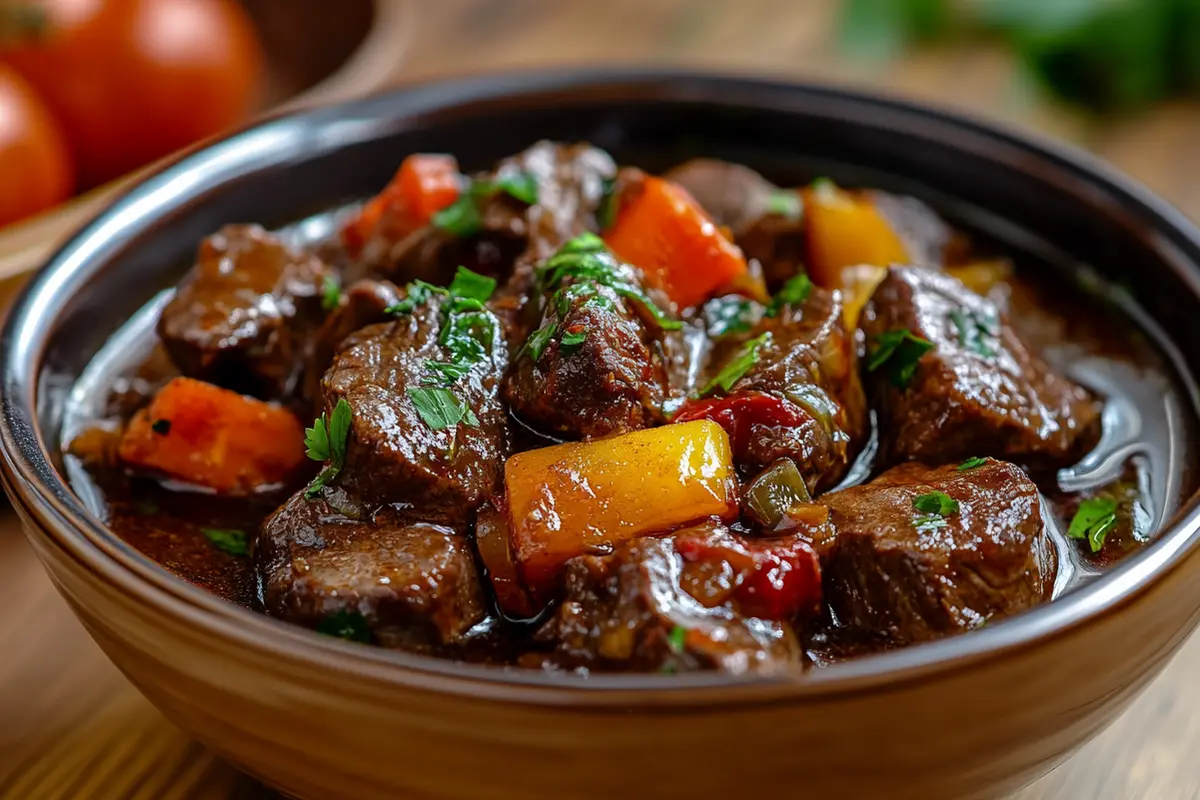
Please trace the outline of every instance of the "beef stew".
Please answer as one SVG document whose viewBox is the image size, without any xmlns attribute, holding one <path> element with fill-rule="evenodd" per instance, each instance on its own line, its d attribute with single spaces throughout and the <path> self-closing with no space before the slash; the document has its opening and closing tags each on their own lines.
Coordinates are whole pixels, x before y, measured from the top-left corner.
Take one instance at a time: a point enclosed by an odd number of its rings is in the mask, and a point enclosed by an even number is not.
<svg viewBox="0 0 1200 800">
<path fill-rule="evenodd" d="M 622 166 L 590 144 L 542 143 L 469 177 L 450 156 L 411 154 L 388 186 L 319 239 L 229 225 L 204 242 L 191 273 L 126 326 L 137 347 L 106 348 L 82 380 L 106 398 L 67 426 L 73 480 L 120 536 L 180 576 L 274 617 L 342 638 L 441 657 L 553 670 L 791 672 L 970 631 L 1049 601 L 1146 544 L 1175 501 L 1149 490 L 1164 480 L 1161 460 L 1127 440 L 1155 441 L 1152 418 L 1130 419 L 1147 393 L 1179 394 L 1172 375 L 1147 339 L 1111 307 L 1055 276 L 1032 276 L 984 241 L 974 241 L 917 199 L 817 180 L 781 188 L 747 167 L 708 159 L 688 162 L 659 176 Z"/>
</svg>

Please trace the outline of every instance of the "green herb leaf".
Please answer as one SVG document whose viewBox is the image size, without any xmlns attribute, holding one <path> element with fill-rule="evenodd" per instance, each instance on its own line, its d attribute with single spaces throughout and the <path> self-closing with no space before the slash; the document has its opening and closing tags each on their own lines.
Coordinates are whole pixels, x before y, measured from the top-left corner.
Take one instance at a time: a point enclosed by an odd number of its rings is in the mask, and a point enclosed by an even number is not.
<svg viewBox="0 0 1200 800">
<path fill-rule="evenodd" d="M 686 629 L 676 624 L 671 630 L 667 637 L 670 650 L 675 654 L 681 654 L 684 652 L 686 640 Z"/>
<path fill-rule="evenodd" d="M 1114 499 L 1102 497 L 1095 497 L 1082 501 L 1069 526 L 1068 537 L 1087 540 L 1093 553 L 1101 551 L 1108 533 L 1117 525 L 1116 513 L 1117 504 Z"/>
<path fill-rule="evenodd" d="M 921 514 L 913 518 L 913 525 L 918 531 L 927 532 L 947 527 L 948 523 L 946 519 L 940 515 L 936 514 Z"/>
<path fill-rule="evenodd" d="M 202 528 L 201 531 L 215 548 L 230 555 L 239 556 L 248 555 L 249 550 L 248 538 L 246 532 L 238 529 Z"/>
<path fill-rule="evenodd" d="M 478 421 L 471 410 L 462 403 L 448 388 L 426 387 L 419 388 L 409 387 L 407 393 L 416 410 L 426 424 L 433 430 L 441 430 L 462 423 L 468 425 L 478 425 Z"/>
<path fill-rule="evenodd" d="M 758 361 L 760 349 L 771 342 L 771 333 L 764 333 L 759 336 L 745 342 L 740 350 L 700 392 L 701 397 L 707 396 L 719 389 L 724 393 L 729 391 Z"/>
<path fill-rule="evenodd" d="M 596 214 L 597 227 L 602 231 L 609 229 L 615 222 L 619 211 L 620 203 L 620 193 L 617 188 L 616 180 L 612 178 L 604 178 L 602 196 Z"/>
<path fill-rule="evenodd" d="M 497 283 L 495 279 L 476 273 L 460 265 L 449 288 L 449 294 L 453 297 L 474 300 L 481 304 L 487 301 L 495 290 Z"/>
<path fill-rule="evenodd" d="M 958 472 L 963 472 L 973 470 L 984 465 L 988 462 L 988 459 L 984 457 L 972 457 L 959 464 L 956 468 Z"/>
<path fill-rule="evenodd" d="M 508 194 L 519 201 L 532 205 L 537 203 L 539 194 L 537 180 L 531 173 L 522 172 L 501 178 L 496 184 L 496 188 Z"/>
<path fill-rule="evenodd" d="M 431 224 L 436 228 L 451 234 L 459 238 L 467 238 L 478 232 L 482 227 L 482 219 L 476 204 L 476 198 L 469 192 L 464 192 L 454 203 L 434 213 L 431 219 Z"/>
<path fill-rule="evenodd" d="M 792 190 L 779 190 L 774 192 L 768 197 L 766 209 L 769 214 L 780 216 L 791 221 L 799 221 L 803 215 L 803 203 L 799 192 Z"/>
<path fill-rule="evenodd" d="M 870 353 L 867 363 L 868 372 L 874 372 L 886 364 L 888 375 L 893 385 L 901 389 L 906 388 L 914 376 L 921 357 L 934 347 L 933 343 L 921 337 L 917 336 L 907 329 L 899 329 L 885 332 L 876 337 L 874 349 Z"/>
<path fill-rule="evenodd" d="M 703 306 L 703 312 L 708 334 L 714 338 L 732 334 L 749 332 L 762 316 L 763 310 L 761 305 L 744 297 L 733 295 L 713 298 Z"/>
<path fill-rule="evenodd" d="M 329 312 L 337 308 L 340 301 L 341 293 L 341 288 L 337 280 L 332 275 L 326 275 L 323 280 L 322 289 L 322 307 L 324 311 Z"/>
<path fill-rule="evenodd" d="M 433 297 L 438 295 L 448 296 L 447 289 L 418 280 L 407 285 L 405 298 L 394 304 L 385 308 L 385 313 L 392 316 L 399 316 L 403 314 L 411 313 L 418 307 L 428 302 Z"/>
<path fill-rule="evenodd" d="M 573 352 L 579 348 L 587 339 L 587 330 L 582 331 L 564 333 L 560 340 L 559 348 L 560 352 L 569 353 Z"/>
<path fill-rule="evenodd" d="M 995 321 L 983 314 L 976 313 L 969 310 L 957 309 L 950 312 L 949 316 L 958 332 L 958 339 L 960 346 L 971 350 L 983 357 L 988 358 L 995 356 L 996 352 L 994 344 L 997 333 Z"/>
<path fill-rule="evenodd" d="M 324 413 L 314 421 L 313 427 L 305 429 L 306 454 L 310 459 L 329 462 L 305 490 L 305 496 L 309 499 L 315 498 L 322 488 L 330 484 L 337 476 L 345 465 L 347 443 L 352 417 L 352 411 L 348 402 L 340 397 L 330 417 Z"/>
<path fill-rule="evenodd" d="M 813 283 L 806 273 L 800 273 L 788 280 L 772 300 L 766 316 L 776 316 L 784 305 L 799 305 L 804 303 L 812 293 Z"/>
<path fill-rule="evenodd" d="M 958 512 L 959 508 L 958 502 L 941 491 L 936 490 L 913 498 L 913 505 L 916 510 L 926 514 L 935 514 L 943 517 Z"/>
<path fill-rule="evenodd" d="M 448 387 L 455 382 L 469 373 L 473 364 L 461 362 L 443 362 L 428 360 L 424 364 L 426 372 L 421 381 L 425 385 Z"/>
<path fill-rule="evenodd" d="M 343 610 L 323 620 L 316 629 L 319 633 L 351 641 L 370 644 L 372 638 L 368 624 L 364 616 L 360 613 Z"/>
<path fill-rule="evenodd" d="M 170 433 L 172 422 L 168 419 L 155 419 L 151 425 L 151 428 L 154 433 L 165 436 Z"/>
<path fill-rule="evenodd" d="M 557 326 L 553 325 L 547 325 L 533 332 L 527 339 L 520 355 L 527 353 L 532 361 L 536 364 L 545 350 L 555 333 Z"/>
</svg>

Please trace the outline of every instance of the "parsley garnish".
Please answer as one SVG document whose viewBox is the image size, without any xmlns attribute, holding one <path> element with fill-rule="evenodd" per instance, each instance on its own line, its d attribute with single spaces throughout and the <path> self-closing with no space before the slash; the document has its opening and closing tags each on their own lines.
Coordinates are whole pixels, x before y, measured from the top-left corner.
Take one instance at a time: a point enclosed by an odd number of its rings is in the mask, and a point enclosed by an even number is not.
<svg viewBox="0 0 1200 800">
<path fill-rule="evenodd" d="M 961 346 L 971 350 L 983 357 L 989 358 L 997 353 L 988 339 L 994 339 L 996 335 L 994 321 L 986 315 L 980 314 L 967 310 L 955 309 L 948 315 L 958 331 L 958 341 Z"/>
<path fill-rule="evenodd" d="M 958 502 L 941 491 L 937 490 L 917 496 L 913 498 L 913 505 L 916 510 L 926 514 L 935 514 L 944 517 L 958 512 L 959 508 Z"/>
<path fill-rule="evenodd" d="M 579 348 L 587 339 L 587 330 L 571 332 L 564 333 L 560 340 L 560 352 L 569 353 L 573 352 Z"/>
<path fill-rule="evenodd" d="M 230 555 L 239 556 L 248 555 L 249 551 L 247 534 L 243 531 L 238 529 L 202 528 L 201 531 L 215 548 Z"/>
<path fill-rule="evenodd" d="M 449 293 L 452 297 L 462 298 L 484 303 L 490 298 L 496 287 L 497 283 L 495 279 L 474 272 L 462 266 L 458 266 L 455 276 L 448 289 Z"/>
<path fill-rule="evenodd" d="M 425 423 L 433 430 L 441 430 L 461 423 L 470 426 L 477 426 L 479 422 L 474 413 L 447 388 L 435 387 L 409 387 L 407 393 L 414 407 Z"/>
<path fill-rule="evenodd" d="M 326 275 L 323 280 L 322 289 L 322 309 L 327 312 L 334 310 L 338 306 L 341 295 L 341 289 L 337 280 L 332 275 Z"/>
<path fill-rule="evenodd" d="M 1102 548 L 1108 533 L 1116 526 L 1116 501 L 1110 498 L 1094 497 L 1083 501 L 1073 517 L 1068 530 L 1068 537 L 1076 539 L 1086 539 L 1089 543 L 1092 553 L 1099 552 Z"/>
<path fill-rule="evenodd" d="M 945 518 L 937 514 L 921 514 L 914 517 L 913 522 L 915 528 L 921 532 L 927 532 L 947 527 L 948 523 Z"/>
<path fill-rule="evenodd" d="M 323 620 L 316 628 L 319 633 L 355 642 L 366 643 L 371 643 L 371 634 L 365 617 L 360 613 L 343 610 Z"/>
<path fill-rule="evenodd" d="M 803 205 L 800 194 L 795 190 L 776 190 L 768 197 L 766 209 L 769 214 L 780 216 L 792 221 L 797 221 L 803 216 Z"/>
<path fill-rule="evenodd" d="M 914 376 L 919 361 L 923 355 L 934 347 L 932 342 L 916 335 L 906 328 L 884 332 L 876 337 L 874 349 L 870 353 L 867 363 L 868 372 L 873 372 L 886 364 L 888 368 L 888 375 L 893 385 L 901 389 L 906 388 Z"/>
<path fill-rule="evenodd" d="M 732 295 L 712 299 L 704 305 L 703 310 L 708 334 L 716 338 L 730 334 L 749 332 L 758 321 L 761 315 L 762 309 L 760 305 L 744 297 Z"/>
<path fill-rule="evenodd" d="M 534 331 L 527 339 L 522 349 L 522 354 L 527 353 L 532 361 L 536 364 L 545 350 L 557 329 L 556 325 L 551 324 L 540 328 Z"/>
<path fill-rule="evenodd" d="M 424 364 L 427 374 L 422 377 L 422 385 L 439 386 L 448 386 L 468 374 L 473 364 L 458 362 L 444 362 L 428 360 Z"/>
<path fill-rule="evenodd" d="M 170 432 L 172 424 L 170 420 L 161 418 L 153 421 L 151 425 L 151 428 L 154 433 L 165 436 Z"/>
<path fill-rule="evenodd" d="M 683 626 L 675 625 L 671 630 L 667 638 L 669 647 L 674 654 L 680 654 L 684 653 L 686 636 L 687 631 Z"/>
<path fill-rule="evenodd" d="M 959 464 L 956 468 L 958 472 L 963 472 L 973 470 L 986 464 L 988 459 L 984 457 L 972 457 Z"/>
<path fill-rule="evenodd" d="M 602 196 L 596 214 L 597 227 L 602 231 L 606 230 L 614 224 L 619 210 L 620 200 L 615 178 L 604 178 L 603 183 Z"/>
<path fill-rule="evenodd" d="M 433 226 L 461 238 L 470 237 L 482 228 L 482 219 L 479 208 L 480 202 L 501 192 L 505 193 L 523 203 L 534 204 L 538 198 L 538 186 L 535 176 L 522 172 L 508 175 L 497 180 L 474 180 L 453 204 L 435 213 L 431 220 Z"/>
<path fill-rule="evenodd" d="M 767 332 L 745 342 L 740 350 L 700 392 L 700 397 L 705 397 L 719 389 L 723 392 L 727 392 L 757 363 L 760 349 L 771 342 L 771 334 Z"/>
<path fill-rule="evenodd" d="M 398 316 L 411 313 L 418 307 L 424 304 L 437 295 L 448 296 L 447 290 L 420 280 L 409 283 L 406 289 L 406 297 L 394 304 L 385 308 L 385 313 L 392 316 Z"/>
<path fill-rule="evenodd" d="M 313 426 L 305 430 L 306 455 L 312 460 L 329 463 L 324 468 L 305 490 L 305 496 L 309 499 L 315 498 L 321 489 L 333 481 L 345 465 L 347 441 L 352 417 L 351 407 L 344 398 L 339 398 L 331 416 L 324 413 L 315 420 Z"/>
<path fill-rule="evenodd" d="M 772 300 L 766 316 L 776 316 L 784 305 L 798 305 L 804 303 L 808 298 L 813 288 L 813 283 L 806 273 L 800 273 L 788 280 Z"/>
</svg>

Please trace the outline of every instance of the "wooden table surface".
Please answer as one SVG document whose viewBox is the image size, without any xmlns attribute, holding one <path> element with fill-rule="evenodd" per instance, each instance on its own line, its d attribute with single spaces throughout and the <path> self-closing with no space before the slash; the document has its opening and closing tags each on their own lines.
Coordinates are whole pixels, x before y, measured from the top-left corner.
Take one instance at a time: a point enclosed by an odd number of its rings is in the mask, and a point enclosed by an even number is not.
<svg viewBox="0 0 1200 800">
<path fill-rule="evenodd" d="M 1098 152 L 1200 220 L 1200 106 L 1183 103 L 1160 107 L 1136 119 L 1099 122 L 1045 103 L 1015 77 L 1003 52 L 964 47 L 918 53 L 890 65 L 849 64 L 839 53 L 833 35 L 836 4 L 822 0 L 443 0 L 433 4 L 419 1 L 418 27 L 411 48 L 397 51 L 396 81 L 463 72 L 553 64 L 633 62 L 687 66 L 871 86 L 1033 128 L 1078 142 Z M 28 548 L 11 513 L 0 512 L 0 557 L 5 578 L 0 587 L 0 733 L 0 799 L 51 799 L 264 798 L 272 796 L 191 742 L 147 704 L 93 644 L 55 592 Z M 1180 800 L 1200 797 L 1200 680 L 1200 639 L 1192 639 L 1153 687 L 1113 726 L 1070 761 L 1017 796 L 1021 799 Z"/>
</svg>

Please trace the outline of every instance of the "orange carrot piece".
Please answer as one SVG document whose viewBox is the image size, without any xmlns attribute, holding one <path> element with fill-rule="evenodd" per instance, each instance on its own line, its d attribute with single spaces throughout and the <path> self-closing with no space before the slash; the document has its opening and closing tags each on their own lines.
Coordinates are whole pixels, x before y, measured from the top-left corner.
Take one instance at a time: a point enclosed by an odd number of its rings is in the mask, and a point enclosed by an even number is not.
<svg viewBox="0 0 1200 800">
<path fill-rule="evenodd" d="M 459 197 L 461 180 L 457 162 L 452 156 L 437 154 L 412 154 L 405 159 L 390 183 L 375 197 L 366 203 L 360 213 L 343 228 L 342 235 L 343 241 L 353 254 L 359 252 L 387 214 L 395 214 L 401 222 L 401 235 L 429 223 L 435 213 L 450 205 Z"/>
<path fill-rule="evenodd" d="M 843 288 L 842 270 L 863 264 L 881 267 L 907 263 L 908 253 L 903 243 L 890 224 L 869 200 L 863 199 L 825 182 L 802 190 L 803 195 L 809 254 L 808 272 L 814 283 L 825 288 Z"/>
<path fill-rule="evenodd" d="M 305 458 L 303 427 L 292 414 L 281 406 L 256 400 L 202 381 L 182 377 L 173 379 L 159 391 L 147 408 L 138 411 L 127 426 L 118 445 L 118 456 L 128 467 L 159 473 L 178 480 L 206 487 L 225 494 L 240 495 L 289 480 Z"/>
<path fill-rule="evenodd" d="M 699 205 L 682 187 L 662 178 L 647 176 L 624 197 L 615 222 L 603 236 L 607 244 L 617 256 L 643 270 L 664 289 L 672 301 L 681 308 L 695 306 L 707 299 L 714 290 L 741 277 L 747 271 L 747 262 L 741 250 L 712 222 Z"/>
</svg>

